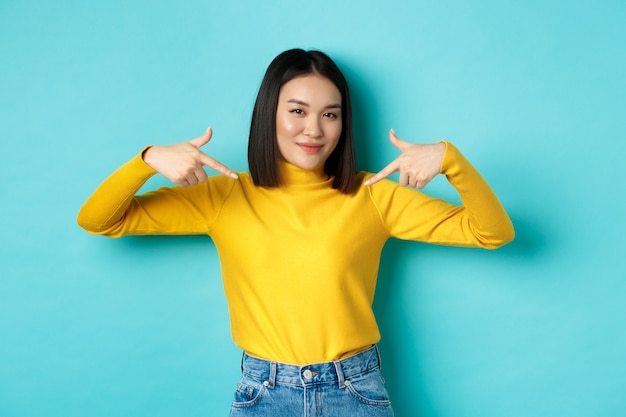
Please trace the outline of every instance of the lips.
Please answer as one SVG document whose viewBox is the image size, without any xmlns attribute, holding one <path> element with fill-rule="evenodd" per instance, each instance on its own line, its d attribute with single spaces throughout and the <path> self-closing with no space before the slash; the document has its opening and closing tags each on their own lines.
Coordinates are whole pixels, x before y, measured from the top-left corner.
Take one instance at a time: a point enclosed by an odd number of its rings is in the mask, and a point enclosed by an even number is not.
<svg viewBox="0 0 626 417">
<path fill-rule="evenodd" d="M 309 143 L 300 143 L 298 144 L 297 144 L 302 150 L 308 153 L 316 153 L 320 151 L 322 147 L 322 145 Z"/>
</svg>

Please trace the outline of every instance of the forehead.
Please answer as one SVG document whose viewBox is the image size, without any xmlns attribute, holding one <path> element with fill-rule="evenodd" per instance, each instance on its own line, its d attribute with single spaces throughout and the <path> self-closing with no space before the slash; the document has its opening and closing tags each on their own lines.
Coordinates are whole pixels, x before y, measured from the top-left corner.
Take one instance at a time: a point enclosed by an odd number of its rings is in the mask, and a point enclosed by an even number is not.
<svg viewBox="0 0 626 417">
<path fill-rule="evenodd" d="M 333 82 L 326 78 L 316 74 L 297 77 L 289 81 L 282 86 L 279 95 L 279 101 L 287 101 L 291 99 L 296 99 L 304 101 L 311 104 L 321 104 L 326 105 L 330 104 L 341 103 L 341 94 Z"/>
</svg>

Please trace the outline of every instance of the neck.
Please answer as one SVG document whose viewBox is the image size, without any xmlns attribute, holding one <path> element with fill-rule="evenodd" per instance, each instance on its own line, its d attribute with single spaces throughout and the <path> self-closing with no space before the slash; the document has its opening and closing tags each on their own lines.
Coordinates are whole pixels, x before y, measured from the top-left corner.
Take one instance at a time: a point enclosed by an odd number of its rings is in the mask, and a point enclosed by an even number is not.
<svg viewBox="0 0 626 417">
<path fill-rule="evenodd" d="M 329 179 L 329 177 L 324 171 L 323 165 L 315 169 L 309 170 L 298 167 L 285 161 L 280 160 L 279 163 L 279 169 L 281 181 L 285 185 L 306 185 L 323 183 Z"/>
</svg>

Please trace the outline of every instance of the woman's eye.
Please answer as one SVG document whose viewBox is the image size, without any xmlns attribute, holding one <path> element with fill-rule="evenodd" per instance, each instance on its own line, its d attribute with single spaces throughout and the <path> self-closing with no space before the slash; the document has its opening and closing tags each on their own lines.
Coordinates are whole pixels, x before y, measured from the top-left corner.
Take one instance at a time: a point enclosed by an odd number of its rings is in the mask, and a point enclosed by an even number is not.
<svg viewBox="0 0 626 417">
<path fill-rule="evenodd" d="M 291 110 L 291 114 L 292 113 L 296 114 L 301 115 L 305 113 L 300 109 L 295 109 Z"/>
<path fill-rule="evenodd" d="M 336 119 L 338 116 L 334 113 L 325 113 L 325 115 L 324 116 L 332 119 Z"/>
</svg>

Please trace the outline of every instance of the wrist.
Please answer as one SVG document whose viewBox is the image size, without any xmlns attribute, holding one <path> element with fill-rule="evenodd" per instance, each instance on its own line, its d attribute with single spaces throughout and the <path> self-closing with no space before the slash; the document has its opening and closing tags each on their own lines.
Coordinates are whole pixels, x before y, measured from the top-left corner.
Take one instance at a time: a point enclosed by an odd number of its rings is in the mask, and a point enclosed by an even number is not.
<svg viewBox="0 0 626 417">
<path fill-rule="evenodd" d="M 154 164 L 156 161 L 158 152 L 160 147 L 157 145 L 150 145 L 145 148 L 141 153 L 141 157 L 144 163 L 154 170 L 156 170 Z"/>
</svg>

